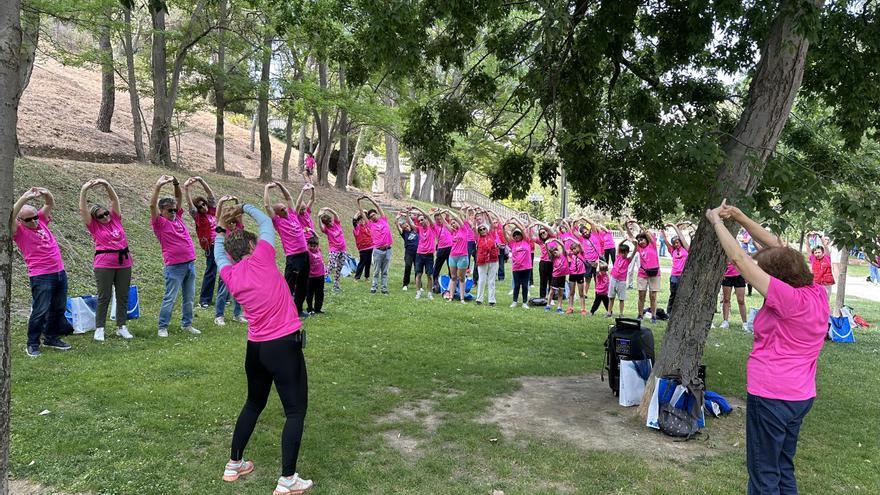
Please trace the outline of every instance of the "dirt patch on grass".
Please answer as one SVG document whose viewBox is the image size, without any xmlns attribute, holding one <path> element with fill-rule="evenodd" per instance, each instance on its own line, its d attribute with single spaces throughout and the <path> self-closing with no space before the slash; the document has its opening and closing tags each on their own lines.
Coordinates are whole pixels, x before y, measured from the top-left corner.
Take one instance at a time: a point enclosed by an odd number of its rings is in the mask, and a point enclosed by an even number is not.
<svg viewBox="0 0 880 495">
<path fill-rule="evenodd" d="M 45 487 L 39 484 L 30 482 L 26 480 L 9 480 L 9 494 L 14 495 L 72 495 L 65 492 L 60 492 L 50 488 Z M 83 494 L 76 494 L 79 495 L 85 495 Z"/>
<path fill-rule="evenodd" d="M 560 437 L 585 450 L 624 451 L 638 452 L 645 457 L 679 460 L 688 460 L 707 455 L 715 455 L 737 449 L 744 444 L 744 407 L 737 400 L 731 403 L 735 410 L 729 415 L 717 420 L 707 419 L 707 434 L 687 442 L 677 442 L 659 432 L 647 428 L 634 407 L 626 408 L 619 406 L 608 385 L 595 375 L 570 377 L 525 377 L 519 379 L 521 386 L 516 392 L 495 399 L 488 412 L 480 421 L 498 424 L 506 436 L 513 437 L 518 434 L 528 434 L 543 437 Z"/>
<path fill-rule="evenodd" d="M 437 411 L 438 401 L 445 398 L 452 398 L 460 396 L 463 392 L 451 389 L 442 392 L 436 391 L 432 393 L 431 398 L 403 403 L 386 415 L 378 419 L 378 423 L 391 425 L 403 423 L 417 423 L 428 437 L 434 435 L 445 416 L 443 412 Z M 424 439 L 407 435 L 399 430 L 395 429 L 383 432 L 383 436 L 389 445 L 406 458 L 413 460 L 420 458 L 422 454 L 422 446 Z M 398 388 L 396 393 L 401 393 Z"/>
</svg>

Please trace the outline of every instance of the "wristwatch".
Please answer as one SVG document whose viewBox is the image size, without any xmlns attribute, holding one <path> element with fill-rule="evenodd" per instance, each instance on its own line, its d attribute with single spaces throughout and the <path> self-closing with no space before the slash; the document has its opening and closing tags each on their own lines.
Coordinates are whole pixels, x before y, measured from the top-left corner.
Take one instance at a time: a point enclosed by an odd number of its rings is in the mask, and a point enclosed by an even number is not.
<svg viewBox="0 0 880 495">
<path fill-rule="evenodd" d="M 216 226 L 215 228 L 215 232 L 219 234 L 224 234 L 226 233 L 226 229 L 220 226 Z"/>
</svg>

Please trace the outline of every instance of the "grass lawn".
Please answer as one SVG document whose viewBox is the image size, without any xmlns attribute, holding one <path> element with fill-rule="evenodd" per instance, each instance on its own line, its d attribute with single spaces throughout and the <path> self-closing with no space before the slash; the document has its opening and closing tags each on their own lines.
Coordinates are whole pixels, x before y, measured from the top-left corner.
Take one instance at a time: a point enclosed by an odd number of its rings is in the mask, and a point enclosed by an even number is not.
<svg viewBox="0 0 880 495">
<path fill-rule="evenodd" d="M 617 494 L 743 493 L 746 480 L 744 441 L 723 454 L 686 461 L 661 460 L 639 452 L 585 451 L 560 438 L 529 434 L 506 437 L 498 426 L 479 422 L 494 397 L 514 391 L 517 377 L 582 375 L 600 371 L 608 319 L 550 315 L 538 309 L 509 309 L 508 282 L 500 284 L 498 308 L 413 299 L 414 293 L 398 290 L 402 269 L 397 248 L 390 296 L 370 295 L 366 284 L 345 280 L 342 294 L 328 294 L 325 316 L 307 320 L 310 402 L 298 472 L 318 482 L 314 494 L 389 493 L 425 494 L 554 493 Z M 19 318 L 13 331 L 13 362 L 11 475 L 70 492 L 114 494 L 268 494 L 279 473 L 279 437 L 283 421 L 279 400 L 273 394 L 245 454 L 256 462 L 256 472 L 233 485 L 220 481 L 234 424 L 245 396 L 244 362 L 245 325 L 212 326 L 213 311 L 199 311 L 194 325 L 204 332 L 195 338 L 178 330 L 179 304 L 167 340 L 156 337 L 156 315 L 161 297 L 161 258 L 141 208 L 132 212 L 126 227 L 135 250 L 136 281 L 141 287 L 142 317 L 129 325 L 136 336 L 130 343 L 114 337 L 97 344 L 89 335 L 69 338 L 75 349 L 64 354 L 47 348 L 38 360 L 24 356 L 25 322 Z M 856 331 L 856 345 L 827 344 L 819 361 L 819 396 L 804 425 L 796 459 L 802 494 L 877 493 L 880 489 L 877 408 L 880 384 L 876 369 L 880 337 L 876 329 Z M 736 327 L 710 332 L 705 357 L 711 389 L 731 398 L 745 398 L 745 363 L 752 337 Z M 67 196 L 55 229 L 70 246 L 87 240 Z M 64 251 L 73 279 L 72 294 L 95 290 L 88 274 L 88 247 L 79 256 Z M 430 399 L 435 401 L 436 431 L 426 430 L 423 417 L 400 415 L 382 422 L 399 407 Z M 383 434 L 395 429 L 419 441 L 419 456 L 406 456 L 390 446 Z M 880 322 L 880 304 L 854 300 L 853 304 L 870 323 Z M 23 270 L 16 272 L 14 290 L 20 305 L 28 303 Z M 18 181 L 50 180 L 48 168 L 19 174 Z M 665 324 L 654 326 L 659 348 Z M 752 308 L 762 304 L 758 294 L 747 301 Z M 83 178 L 60 175 L 57 182 Z"/>
</svg>

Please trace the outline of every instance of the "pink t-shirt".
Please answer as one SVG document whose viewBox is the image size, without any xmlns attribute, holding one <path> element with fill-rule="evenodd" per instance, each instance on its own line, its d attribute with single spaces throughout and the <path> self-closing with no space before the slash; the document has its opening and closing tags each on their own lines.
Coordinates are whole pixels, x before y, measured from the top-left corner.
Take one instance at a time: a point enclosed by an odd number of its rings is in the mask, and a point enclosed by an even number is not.
<svg viewBox="0 0 880 495">
<path fill-rule="evenodd" d="M 569 272 L 569 266 L 568 262 L 567 257 L 563 255 L 559 255 L 552 260 L 553 264 L 552 277 L 561 277 L 567 275 Z"/>
<path fill-rule="evenodd" d="M 87 228 L 93 239 L 95 247 L 95 251 L 110 250 L 121 250 L 127 248 L 128 244 L 125 232 L 122 225 L 120 216 L 111 210 L 107 210 L 110 212 L 110 220 L 107 224 L 102 223 L 93 217 L 87 226 Z M 131 254 L 123 257 L 122 263 L 119 262 L 119 253 L 104 253 L 95 255 L 93 263 L 93 268 L 108 268 L 112 269 L 132 267 L 132 263 Z"/>
<path fill-rule="evenodd" d="M 603 251 L 602 236 L 600 232 L 591 232 L 588 236 L 579 238 L 579 241 L 582 247 L 586 259 L 591 262 L 597 261 L 603 254 L 604 250 Z"/>
<path fill-rule="evenodd" d="M 600 295 L 608 295 L 609 285 L 610 281 L 608 272 L 600 271 L 596 273 L 595 280 L 595 294 Z"/>
<path fill-rule="evenodd" d="M 476 240 L 475 232 L 474 232 L 472 227 L 471 226 L 468 222 L 463 222 L 462 226 L 465 230 L 468 242 L 475 242 Z"/>
<path fill-rule="evenodd" d="M 536 242 L 540 249 L 540 261 L 546 262 L 550 261 L 549 253 L 547 248 L 546 241 L 541 241 L 540 236 Z M 547 241 L 554 238 L 552 237 L 548 237 Z"/>
<path fill-rule="evenodd" d="M 436 238 L 437 230 L 434 225 L 429 224 L 426 228 L 416 222 L 415 226 L 419 235 L 419 239 L 417 249 L 417 254 L 433 254 L 435 251 Z"/>
<path fill-rule="evenodd" d="M 374 245 L 374 248 L 380 248 L 391 247 L 393 242 L 388 222 L 385 217 L 379 217 L 378 220 L 369 222 L 371 232 Z"/>
<path fill-rule="evenodd" d="M 46 216 L 42 210 L 38 210 L 38 229 L 29 228 L 18 222 L 13 238 L 23 257 L 30 277 L 60 272 L 65 269 L 57 242 L 48 225 L 51 221 L 51 216 Z"/>
<path fill-rule="evenodd" d="M 611 272 L 611 277 L 618 281 L 623 281 L 624 283 L 627 279 L 629 266 L 631 266 L 632 258 L 627 257 L 623 256 L 618 253 L 615 259 Z"/>
<path fill-rule="evenodd" d="M 196 209 L 192 209 L 190 212 L 194 219 L 196 227 L 196 233 L 200 247 L 204 250 L 210 249 L 213 245 L 216 235 L 216 207 L 208 207 L 207 212 L 203 214 Z"/>
<path fill-rule="evenodd" d="M 449 229 L 444 226 L 438 224 L 436 228 L 437 228 L 437 249 L 450 248 L 453 243 L 453 239 L 452 234 Z"/>
<path fill-rule="evenodd" d="M 814 284 L 796 289 L 777 279 L 771 277 L 765 301 L 754 321 L 754 344 L 747 363 L 747 389 L 750 394 L 771 399 L 794 401 L 806 400 L 816 396 L 815 379 L 818 359 L 827 332 L 830 312 L 827 294 L 822 286 Z"/>
<path fill-rule="evenodd" d="M 248 340 L 255 342 L 262 342 L 276 339 L 298 331 L 301 325 L 290 290 L 283 276 L 277 266 L 274 245 L 259 239 L 253 253 L 234 265 L 228 265 L 221 269 L 220 276 L 233 296 L 242 306 L 248 322 Z"/>
<path fill-rule="evenodd" d="M 581 253 L 576 255 L 570 255 L 569 260 L 569 266 L 568 273 L 574 275 L 580 275 L 586 273 L 586 268 L 587 260 L 584 254 Z"/>
<path fill-rule="evenodd" d="M 671 276 L 681 276 L 682 273 L 689 254 L 687 250 L 682 246 L 671 251 L 672 263 Z"/>
<path fill-rule="evenodd" d="M 452 233 L 452 239 L 453 241 L 450 256 L 455 256 L 457 257 L 469 255 L 468 248 L 467 229 L 466 224 L 462 224 L 459 228 Z"/>
<path fill-rule="evenodd" d="M 315 159 L 311 156 L 306 156 L 305 160 L 304 161 L 305 168 L 306 168 L 311 171 L 313 171 L 316 165 L 316 163 Z"/>
<path fill-rule="evenodd" d="M 322 277 L 326 275 L 326 271 L 321 250 L 319 248 L 313 249 L 315 250 L 309 249 L 308 251 L 310 259 L 310 264 L 309 277 L 315 277 L 322 276 Z"/>
<path fill-rule="evenodd" d="M 569 251 L 572 243 L 579 242 L 578 237 L 574 234 L 570 232 L 563 232 L 559 234 L 558 239 L 562 242 L 564 247 L 566 251 Z"/>
<path fill-rule="evenodd" d="M 320 225 L 322 230 L 327 237 L 328 241 L 328 250 L 331 252 L 345 252 L 347 248 L 346 242 L 341 224 L 338 219 L 334 218 L 329 226 L 321 222 Z"/>
<path fill-rule="evenodd" d="M 655 237 L 652 236 L 648 238 L 653 240 L 653 242 L 649 242 L 645 247 L 640 247 L 636 242 L 636 249 L 638 252 L 640 259 L 640 265 L 638 273 L 638 278 L 647 279 L 648 277 L 645 269 L 655 269 L 659 268 L 659 259 Z"/>
<path fill-rule="evenodd" d="M 741 275 L 734 263 L 728 263 L 726 267 L 726 270 L 724 274 L 724 277 L 734 277 L 739 276 Z"/>
<path fill-rule="evenodd" d="M 288 213 L 286 218 L 279 215 L 273 215 L 272 220 L 273 224 L 280 237 L 285 256 L 303 253 L 308 249 L 304 232 L 298 220 Z"/>
<path fill-rule="evenodd" d="M 167 266 L 190 262 L 195 260 L 195 254 L 193 242 L 187 227 L 184 221 L 183 210 L 179 208 L 173 221 L 169 220 L 161 215 L 157 215 L 151 222 L 152 228 L 160 244 L 165 265 Z"/>
<path fill-rule="evenodd" d="M 297 213 L 297 218 L 301 226 L 306 233 L 306 237 L 311 237 L 311 233 L 314 232 L 314 227 L 311 216 L 311 208 L 306 208 L 303 213 Z"/>
<path fill-rule="evenodd" d="M 515 241 L 511 239 L 508 243 L 511 253 L 512 267 L 512 271 L 531 270 L 533 265 L 532 242 L 528 240 L 524 239 L 520 241 Z"/>
<path fill-rule="evenodd" d="M 603 250 L 615 249 L 615 241 L 613 235 L 613 233 L 609 230 L 602 233 L 603 243 Z"/>
</svg>

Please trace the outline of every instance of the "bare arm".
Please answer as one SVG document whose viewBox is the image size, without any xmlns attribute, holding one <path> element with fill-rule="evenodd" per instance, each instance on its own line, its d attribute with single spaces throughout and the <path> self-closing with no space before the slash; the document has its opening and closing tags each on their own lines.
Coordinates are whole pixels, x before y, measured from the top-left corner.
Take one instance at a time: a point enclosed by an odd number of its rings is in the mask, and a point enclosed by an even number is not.
<svg viewBox="0 0 880 495">
<path fill-rule="evenodd" d="M 367 198 L 366 196 L 362 196 L 357 199 L 357 204 L 359 212 L 360 210 L 361 217 L 365 219 L 367 218 L 365 209 L 362 203 L 362 200 Z"/>
<path fill-rule="evenodd" d="M 690 251 L 690 247 L 689 243 L 685 238 L 685 237 L 680 229 L 679 225 L 673 225 L 674 230 L 675 228 L 676 235 L 677 235 L 682 246 L 686 251 Z"/>
<path fill-rule="evenodd" d="M 322 209 L 328 212 L 333 216 L 333 220 L 337 222 L 339 221 L 339 216 L 337 212 L 331 208 L 329 207 L 325 207 Z"/>
<path fill-rule="evenodd" d="M 264 186 L 263 201 L 264 205 L 264 209 L 269 217 L 272 218 L 275 216 L 274 210 L 271 205 L 270 190 L 275 187 L 275 183 L 269 183 Z"/>
<path fill-rule="evenodd" d="M 746 281 L 763 295 L 766 295 L 769 287 L 770 276 L 760 268 L 742 248 L 736 238 L 732 235 L 724 224 L 721 216 L 726 205 L 726 199 L 721 206 L 711 210 L 707 210 L 706 216 L 712 224 L 713 228 L 726 255 L 732 261 Z"/>
<path fill-rule="evenodd" d="M 195 181 L 195 178 L 190 178 L 184 183 L 183 188 L 184 196 L 189 209 L 194 210 L 196 209 L 194 204 L 191 198 L 190 189 L 192 185 Z"/>
<path fill-rule="evenodd" d="M 274 182 L 275 186 L 279 189 L 283 196 L 287 204 L 289 209 L 293 210 L 292 214 L 296 214 L 297 209 L 294 207 L 292 197 L 288 189 L 282 183 L 278 182 Z"/>
<path fill-rule="evenodd" d="M 200 183 L 204 190 L 208 199 L 215 200 L 215 195 L 213 191 L 207 183 L 202 177 L 195 177 L 194 180 Z"/>
<path fill-rule="evenodd" d="M 48 189 L 44 188 L 37 188 L 41 194 L 43 198 L 44 202 L 44 206 L 40 210 L 44 216 L 49 217 L 51 213 L 55 206 L 54 196 Z"/>
<path fill-rule="evenodd" d="M 110 206 L 112 211 L 121 217 L 121 210 L 119 198 L 115 190 L 109 182 L 103 179 L 98 179 L 98 184 L 102 185 L 105 189 L 107 194 L 110 201 Z"/>
<path fill-rule="evenodd" d="M 174 195 L 179 209 L 182 204 L 182 190 L 180 184 L 176 178 L 177 177 L 172 177 L 172 183 L 174 187 Z"/>
<path fill-rule="evenodd" d="M 725 199 L 720 207 L 719 216 L 723 219 L 732 219 L 741 225 L 750 235 L 755 243 L 767 247 L 785 247 L 785 244 L 779 236 L 773 234 L 745 215 L 738 207 L 727 205 Z"/>
<path fill-rule="evenodd" d="M 16 220 L 22 208 L 27 202 L 40 196 L 39 190 L 36 188 L 32 188 L 25 192 L 17 201 L 14 206 L 11 214 L 9 226 L 10 226 L 10 232 L 14 232 L 16 229 Z"/>
<path fill-rule="evenodd" d="M 309 198 L 306 204 L 306 208 L 311 208 L 315 202 L 316 196 L 315 190 L 314 186 L 309 185 L 311 186 L 309 188 L 308 186 Z"/>
<path fill-rule="evenodd" d="M 96 180 L 90 180 L 82 185 L 79 197 L 79 213 L 82 221 L 84 225 L 88 226 L 91 221 L 91 215 L 90 215 L 87 203 L 87 193 L 90 188 L 96 185 Z"/>
<path fill-rule="evenodd" d="M 365 199 L 371 203 L 375 208 L 379 215 L 379 216 L 387 218 L 383 209 L 371 198 L 367 196 L 363 196 L 363 199 Z"/>
</svg>

